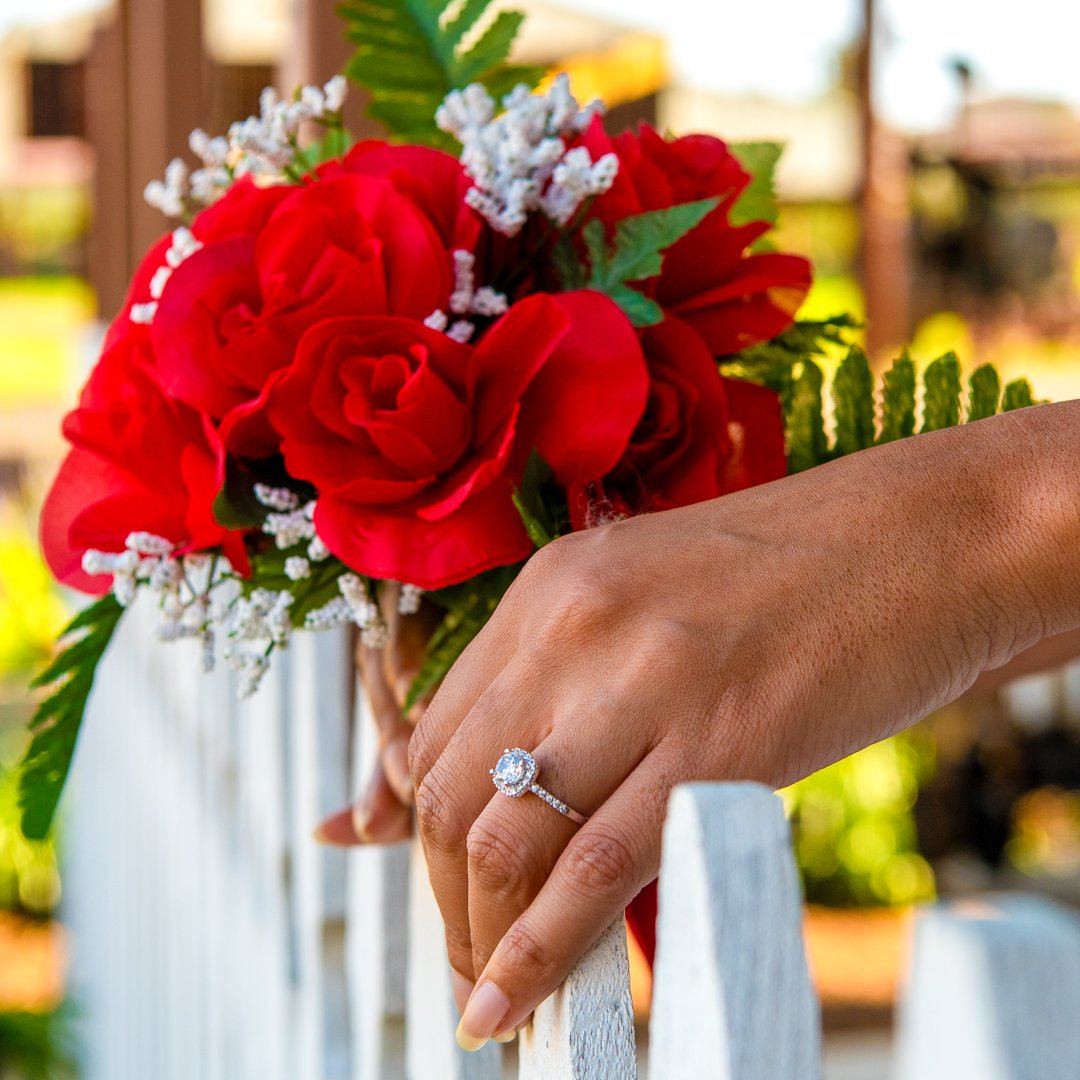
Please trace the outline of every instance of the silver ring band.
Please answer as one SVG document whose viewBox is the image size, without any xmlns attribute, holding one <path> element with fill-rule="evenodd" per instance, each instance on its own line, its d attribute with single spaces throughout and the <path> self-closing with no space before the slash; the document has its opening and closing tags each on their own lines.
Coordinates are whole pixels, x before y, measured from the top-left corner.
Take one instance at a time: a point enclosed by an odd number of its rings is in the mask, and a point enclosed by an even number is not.
<svg viewBox="0 0 1080 1080">
<path fill-rule="evenodd" d="M 529 752 L 519 748 L 504 748 L 504 752 L 494 768 L 488 770 L 495 786 L 501 793 L 516 798 L 528 792 L 535 794 L 559 813 L 580 825 L 585 824 L 588 818 L 574 810 L 535 781 L 538 769 L 535 759 Z"/>
</svg>

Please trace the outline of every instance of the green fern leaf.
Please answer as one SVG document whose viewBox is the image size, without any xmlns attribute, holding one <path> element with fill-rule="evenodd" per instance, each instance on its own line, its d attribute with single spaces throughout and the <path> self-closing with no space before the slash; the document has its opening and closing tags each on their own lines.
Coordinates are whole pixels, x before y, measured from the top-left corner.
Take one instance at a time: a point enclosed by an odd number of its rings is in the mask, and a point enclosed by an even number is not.
<svg viewBox="0 0 1080 1080">
<path fill-rule="evenodd" d="M 996 415 L 1001 401 L 1001 381 L 997 372 L 991 364 L 985 364 L 976 369 L 972 374 L 969 381 L 969 404 L 967 421 L 972 422 Z"/>
<path fill-rule="evenodd" d="M 49 833 L 72 760 L 82 720 L 97 668 L 124 610 L 110 593 L 89 606 L 68 625 L 62 637 L 79 634 L 34 682 L 33 686 L 52 686 L 52 691 L 40 704 L 30 724 L 33 737 L 20 765 L 19 798 L 22 831 L 28 839 L 43 840 Z"/>
<path fill-rule="evenodd" d="M 718 204 L 718 199 L 713 198 L 629 216 L 616 225 L 613 245 L 608 247 L 602 222 L 592 219 L 582 231 L 588 254 L 591 270 L 587 287 L 603 293 L 618 303 L 634 326 L 643 327 L 657 324 L 665 318 L 660 306 L 630 285 L 656 276 L 661 272 L 663 261 L 662 252 L 694 229 Z"/>
<path fill-rule="evenodd" d="M 789 472 L 794 473 L 803 471 L 823 463 L 829 456 L 824 420 L 823 399 L 823 370 L 810 359 L 799 364 L 792 382 L 786 412 L 787 419 L 786 432 Z"/>
<path fill-rule="evenodd" d="M 866 354 L 858 346 L 853 346 L 839 367 L 833 383 L 833 395 L 836 419 L 836 452 L 841 455 L 850 453 L 872 446 L 875 440 L 874 407 L 874 383 Z"/>
<path fill-rule="evenodd" d="M 955 426 L 960 422 L 960 403 L 961 387 L 960 364 L 954 352 L 948 352 L 930 364 L 924 375 L 923 433 Z"/>
<path fill-rule="evenodd" d="M 446 609 L 447 613 L 429 642 L 421 668 L 411 683 L 402 711 L 406 717 L 414 705 L 439 684 L 464 650 L 483 628 L 524 564 L 519 563 L 481 574 L 460 585 L 427 593 L 428 600 Z"/>
<path fill-rule="evenodd" d="M 448 93 L 479 81 L 498 99 L 519 83 L 534 87 L 543 75 L 543 68 L 507 65 L 506 60 L 524 16 L 517 12 L 500 12 L 483 30 L 481 26 L 492 0 L 348 0 L 338 9 L 347 22 L 346 37 L 358 47 L 346 66 L 346 74 L 370 93 L 368 113 L 403 140 L 455 151 L 456 141 L 435 126 L 434 114 Z"/>
<path fill-rule="evenodd" d="M 914 433 L 916 404 L 915 395 L 916 380 L 914 364 L 906 350 L 893 364 L 891 369 L 884 374 L 882 394 L 882 425 L 879 443 L 885 443 L 908 437 Z"/>
<path fill-rule="evenodd" d="M 1031 406 L 1035 403 L 1030 382 L 1026 379 L 1018 379 L 1007 384 L 1004 391 L 1002 406 L 1002 412 L 1007 412 Z"/>
</svg>

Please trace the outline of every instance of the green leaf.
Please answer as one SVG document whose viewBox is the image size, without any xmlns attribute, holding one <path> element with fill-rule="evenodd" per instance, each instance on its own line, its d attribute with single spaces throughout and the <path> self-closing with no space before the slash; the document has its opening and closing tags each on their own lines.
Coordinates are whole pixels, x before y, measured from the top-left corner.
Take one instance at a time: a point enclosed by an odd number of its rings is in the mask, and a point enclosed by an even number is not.
<svg viewBox="0 0 1080 1080">
<path fill-rule="evenodd" d="M 569 236 L 563 233 L 552 248 L 551 257 L 562 291 L 574 291 L 584 287 L 588 274 L 588 267 L 583 264 Z"/>
<path fill-rule="evenodd" d="M 311 170 L 321 164 L 341 158 L 348 151 L 352 142 L 348 133 L 339 127 L 332 127 L 327 129 L 323 136 L 304 147 L 304 156 Z"/>
<path fill-rule="evenodd" d="M 626 217 L 616 225 L 613 244 L 608 245 L 602 223 L 593 218 L 582 231 L 589 258 L 591 271 L 586 286 L 609 296 L 616 302 L 636 327 L 655 325 L 664 319 L 660 306 L 628 284 L 658 276 L 663 266 L 663 251 L 693 230 L 718 204 L 718 199 L 712 198 Z"/>
<path fill-rule="evenodd" d="M 797 473 L 816 466 L 828 460 L 829 454 L 823 415 L 823 372 L 817 364 L 808 359 L 802 362 L 793 381 L 788 405 L 785 411 L 787 419 L 786 433 L 789 473 Z"/>
<path fill-rule="evenodd" d="M 402 710 L 404 715 L 442 680 L 464 650 L 483 628 L 524 564 L 519 563 L 489 571 L 459 585 L 426 593 L 426 598 L 445 608 L 447 612 L 428 645 L 421 668 L 411 685 Z"/>
<path fill-rule="evenodd" d="M 764 221 L 774 226 L 778 218 L 778 208 L 775 190 L 775 171 L 783 150 L 782 144 L 774 142 L 743 142 L 730 144 L 729 148 L 751 177 L 750 182 L 730 211 L 730 219 L 733 225 L 740 225 L 755 221 Z"/>
<path fill-rule="evenodd" d="M 861 348 L 853 346 L 837 371 L 832 387 L 836 421 L 836 452 L 841 455 L 851 453 L 872 446 L 875 440 L 874 407 L 874 382 L 866 355 Z"/>
<path fill-rule="evenodd" d="M 30 723 L 33 737 L 20 765 L 19 798 L 22 831 L 28 839 L 43 840 L 49 833 L 72 760 L 80 727 L 97 668 L 124 610 L 110 593 L 96 601 L 77 616 L 64 631 L 61 640 L 78 634 L 34 682 L 35 686 L 51 686 L 51 691 L 39 706 Z"/>
<path fill-rule="evenodd" d="M 960 420 L 960 406 L 961 382 L 959 362 L 954 352 L 948 352 L 930 364 L 924 375 L 923 433 L 956 426 Z"/>
<path fill-rule="evenodd" d="M 882 396 L 882 424 L 878 443 L 886 443 L 911 436 L 915 432 L 916 416 L 916 377 L 914 364 L 906 350 L 893 364 L 890 370 L 884 374 Z"/>
<path fill-rule="evenodd" d="M 544 491 L 551 486 L 553 474 L 551 469 L 535 449 L 531 453 L 525 468 L 520 486 L 514 490 L 513 501 L 530 538 L 537 548 L 541 548 L 557 537 L 556 519 L 545 504 Z"/>
<path fill-rule="evenodd" d="M 860 326 L 850 315 L 839 315 L 826 320 L 799 320 L 773 340 L 757 344 L 733 356 L 721 359 L 724 372 L 771 388 L 784 395 L 786 387 L 790 385 L 792 368 L 810 358 L 824 358 L 846 351 L 850 346 L 850 332 Z"/>
<path fill-rule="evenodd" d="M 985 364 L 976 369 L 972 374 L 969 381 L 969 404 L 967 422 L 971 422 L 997 415 L 1001 398 L 1001 379 L 992 364 Z"/>
<path fill-rule="evenodd" d="M 345 68 L 347 75 L 370 92 L 368 112 L 402 140 L 455 151 L 456 141 L 435 126 L 435 111 L 451 91 L 475 82 L 483 84 L 498 99 L 520 83 L 535 87 L 544 73 L 542 68 L 507 65 L 506 60 L 524 15 L 503 10 L 484 25 L 492 0 L 348 0 L 338 9 L 347 22 L 346 37 L 358 46 Z"/>
<path fill-rule="evenodd" d="M 1018 379 L 1007 384 L 1004 391 L 1002 406 L 1002 412 L 1007 412 L 1033 405 L 1034 401 L 1031 385 L 1027 379 Z"/>
</svg>

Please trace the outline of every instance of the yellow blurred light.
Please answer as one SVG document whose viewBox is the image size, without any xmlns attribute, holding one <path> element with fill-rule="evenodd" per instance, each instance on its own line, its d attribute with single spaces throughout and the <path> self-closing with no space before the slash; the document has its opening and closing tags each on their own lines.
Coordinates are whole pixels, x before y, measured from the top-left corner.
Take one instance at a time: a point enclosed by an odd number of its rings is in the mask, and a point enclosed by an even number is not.
<svg viewBox="0 0 1080 1080">
<path fill-rule="evenodd" d="M 658 36 L 642 33 L 634 33 L 621 36 L 608 48 L 598 52 L 585 52 L 573 55 L 560 63 L 558 70 L 568 73 L 575 97 L 583 103 L 599 98 L 611 106 L 646 98 L 662 89 L 669 81 L 669 70 L 665 42 Z M 541 91 L 547 92 L 554 80 L 556 71 L 542 84 Z"/>
<path fill-rule="evenodd" d="M 13 279 L 0 283 L 0 408 L 64 402 L 70 397 L 72 384 L 77 370 L 79 336 L 94 314 L 93 293 L 84 283 L 71 279 L 52 281 L 36 279 Z"/>
</svg>

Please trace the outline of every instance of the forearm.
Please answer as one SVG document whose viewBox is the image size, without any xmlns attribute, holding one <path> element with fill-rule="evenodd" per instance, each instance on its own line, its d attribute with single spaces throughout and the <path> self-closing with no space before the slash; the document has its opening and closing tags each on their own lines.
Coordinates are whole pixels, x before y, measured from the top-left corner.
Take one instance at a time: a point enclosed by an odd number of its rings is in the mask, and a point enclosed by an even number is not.
<svg viewBox="0 0 1080 1080">
<path fill-rule="evenodd" d="M 709 504 L 697 540 L 699 552 L 680 574 L 687 580 L 716 583 L 723 596 L 715 632 L 721 652 L 733 632 L 798 643 L 792 651 L 772 653 L 759 661 L 768 674 L 750 673 L 748 681 L 767 680 L 773 700 L 759 723 L 747 723 L 751 775 L 779 785 L 904 727 L 966 691 L 984 670 L 1003 664 L 1044 637 L 1080 626 L 1080 402 L 1026 411 L 890 444 Z M 767 713 L 805 716 L 815 735 L 794 741 L 786 718 L 773 729 Z M 731 567 L 745 578 L 745 588 L 730 592 Z M 673 512 L 672 522 L 696 521 L 694 509 Z M 693 547 L 693 539 L 674 544 L 677 552 Z"/>
<path fill-rule="evenodd" d="M 924 523 L 930 547 L 937 553 L 931 562 L 944 588 L 972 606 L 988 637 L 987 667 L 996 667 L 1045 638 L 1080 627 L 1080 400 L 1011 413 L 909 442 L 910 464 L 921 480 L 907 489 L 913 502 L 925 505 L 921 516 L 917 505 L 900 509 Z"/>
</svg>

